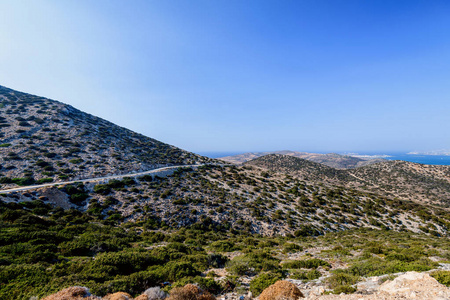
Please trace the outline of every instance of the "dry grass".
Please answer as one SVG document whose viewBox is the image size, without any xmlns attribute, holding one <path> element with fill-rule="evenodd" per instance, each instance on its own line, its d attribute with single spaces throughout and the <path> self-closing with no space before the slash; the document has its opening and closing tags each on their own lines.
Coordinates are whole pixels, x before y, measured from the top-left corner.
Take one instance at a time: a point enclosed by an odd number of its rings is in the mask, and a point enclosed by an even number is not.
<svg viewBox="0 0 450 300">
<path fill-rule="evenodd" d="M 259 297 L 259 300 L 296 300 L 300 298 L 304 297 L 300 290 L 292 283 L 287 281 L 277 281 L 276 283 L 270 286 L 263 291 Z"/>
<path fill-rule="evenodd" d="M 117 292 L 115 293 L 106 295 L 103 299 L 104 300 L 133 300 L 133 298 L 130 294 L 122 292 Z"/>
<path fill-rule="evenodd" d="M 102 299 L 91 295 L 88 288 L 79 286 L 73 286 L 75 287 L 70 287 L 62 290 L 55 294 L 50 295 L 42 299 L 43 300 L 98 300 Z"/>
<path fill-rule="evenodd" d="M 202 290 L 198 287 L 197 286 L 192 284 L 189 284 L 181 288 L 175 288 L 171 291 L 170 296 L 167 300 L 217 300 L 214 296 L 209 293 Z"/>
</svg>

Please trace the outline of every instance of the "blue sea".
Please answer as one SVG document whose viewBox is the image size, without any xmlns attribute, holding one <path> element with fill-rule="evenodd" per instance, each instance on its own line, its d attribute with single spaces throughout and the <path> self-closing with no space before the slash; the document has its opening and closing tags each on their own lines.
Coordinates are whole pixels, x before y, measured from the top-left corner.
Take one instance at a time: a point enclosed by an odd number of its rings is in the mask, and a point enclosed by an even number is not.
<svg viewBox="0 0 450 300">
<path fill-rule="evenodd" d="M 390 160 L 401 160 L 406 161 L 423 164 L 438 165 L 450 165 L 450 156 L 444 155 L 423 155 L 401 154 L 388 154 L 390 153 L 386 154 L 391 156 L 389 157 L 385 157 L 385 159 Z"/>
<path fill-rule="evenodd" d="M 387 155 L 390 157 L 381 157 L 388 160 L 401 160 L 406 161 L 423 164 L 438 165 L 450 165 L 450 156 L 438 155 L 416 155 L 401 153 L 357 153 L 360 155 L 377 155 L 382 156 Z M 201 152 L 200 155 L 206 156 L 212 158 L 217 158 L 227 156 L 231 156 L 241 154 L 244 152 Z"/>
</svg>

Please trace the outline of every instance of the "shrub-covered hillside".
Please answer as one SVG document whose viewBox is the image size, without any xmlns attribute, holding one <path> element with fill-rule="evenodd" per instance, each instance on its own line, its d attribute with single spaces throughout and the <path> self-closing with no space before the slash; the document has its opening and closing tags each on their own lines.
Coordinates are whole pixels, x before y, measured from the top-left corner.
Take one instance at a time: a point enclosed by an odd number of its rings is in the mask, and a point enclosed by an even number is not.
<svg viewBox="0 0 450 300">
<path fill-rule="evenodd" d="M 154 169 L 159 166 L 192 164 L 210 161 L 208 159 L 166 144 L 118 126 L 102 119 L 83 112 L 60 102 L 16 91 L 0 86 L 0 185 L 27 185 L 35 182 L 40 183 L 77 178 L 86 178 L 97 177 L 108 174 L 125 174 L 134 171 Z"/>
<path fill-rule="evenodd" d="M 339 170 L 292 156 L 275 154 L 271 154 L 247 162 L 246 165 L 251 165 L 278 172 L 289 174 L 303 180 L 339 185 L 347 187 L 412 201 L 430 203 L 446 208 L 450 207 L 450 166 L 430 165 L 426 165 L 402 161 L 385 161 L 352 169 L 344 170 Z"/>
<path fill-rule="evenodd" d="M 226 228 L 239 230 L 266 235 L 287 234 L 304 235 L 318 235 L 331 231 L 339 231 L 361 227 L 365 227 L 403 231 L 408 230 L 427 233 L 439 236 L 447 236 L 450 223 L 450 214 L 444 209 L 337 186 L 315 184 L 278 173 L 269 172 L 249 166 L 242 167 L 226 166 L 204 166 L 193 169 L 189 168 L 180 169 L 168 177 L 146 176 L 113 180 L 104 183 L 74 184 L 53 188 L 46 188 L 35 191 L 0 195 L 0 199 L 11 202 L 35 200 L 39 199 L 65 207 L 61 202 L 83 211 L 87 211 L 107 219 L 119 221 L 144 221 L 148 226 L 156 228 L 164 224 L 173 227 L 185 227 L 196 223 L 209 224 L 219 224 Z"/>
</svg>

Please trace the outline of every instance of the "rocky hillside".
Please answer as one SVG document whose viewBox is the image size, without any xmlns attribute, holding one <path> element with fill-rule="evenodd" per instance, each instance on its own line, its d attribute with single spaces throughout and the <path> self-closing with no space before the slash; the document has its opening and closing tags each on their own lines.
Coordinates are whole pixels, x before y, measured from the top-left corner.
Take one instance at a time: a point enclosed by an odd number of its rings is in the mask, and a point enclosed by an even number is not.
<svg viewBox="0 0 450 300">
<path fill-rule="evenodd" d="M 385 161 L 358 168 L 346 170 L 340 170 L 324 166 L 291 156 L 273 154 L 261 157 L 246 163 L 246 165 L 251 165 L 278 172 L 289 174 L 303 180 L 333 184 L 357 189 L 385 195 L 390 197 L 419 202 L 424 202 L 446 207 L 450 207 L 450 166 L 426 165 L 402 161 Z"/>
<path fill-rule="evenodd" d="M 427 165 L 403 161 L 386 161 L 380 163 L 352 170 L 348 172 L 356 178 L 364 180 L 364 187 L 373 191 L 387 193 L 400 198 L 406 199 L 410 199 L 421 202 L 427 202 L 446 207 L 450 207 L 450 166 L 431 165 Z"/>
<path fill-rule="evenodd" d="M 241 164 L 246 162 L 266 155 L 273 154 L 277 154 L 290 156 L 299 158 L 322 164 L 337 169 L 348 169 L 355 168 L 375 163 L 384 161 L 384 159 L 363 159 L 346 155 L 342 155 L 334 153 L 324 154 L 314 153 L 300 152 L 285 150 L 284 151 L 262 152 L 250 152 L 237 155 L 224 157 L 219 159 L 235 164 Z"/>
<path fill-rule="evenodd" d="M 72 184 L 57 188 L 44 188 L 31 192 L 13 193 L 1 195 L 0 200 L 11 202 L 42 200 L 64 208 L 74 208 L 94 214 L 101 218 L 115 222 L 131 221 L 143 223 L 152 228 L 160 228 L 162 224 L 175 228 L 211 226 L 260 234 L 267 236 L 292 234 L 299 236 L 318 235 L 328 232 L 339 231 L 363 227 L 401 231 L 424 232 L 439 236 L 447 235 L 450 227 L 450 216 L 447 211 L 426 205 L 396 199 L 329 184 L 325 185 L 302 180 L 281 173 L 267 172 L 257 167 L 206 166 L 193 169 L 189 168 L 181 169 L 166 177 L 145 175 L 141 177 L 110 181 L 104 183 Z"/>
<path fill-rule="evenodd" d="M 13 185 L 17 184 L 22 185 L 31 183 L 35 181 L 44 182 L 100 176 L 108 174 L 124 174 L 134 171 L 150 170 L 159 166 L 192 164 L 206 162 L 210 159 L 188 152 L 137 133 L 81 111 L 60 102 L 16 91 L 0 86 L 0 157 L 1 161 L 0 168 L 0 183 Z"/>
</svg>

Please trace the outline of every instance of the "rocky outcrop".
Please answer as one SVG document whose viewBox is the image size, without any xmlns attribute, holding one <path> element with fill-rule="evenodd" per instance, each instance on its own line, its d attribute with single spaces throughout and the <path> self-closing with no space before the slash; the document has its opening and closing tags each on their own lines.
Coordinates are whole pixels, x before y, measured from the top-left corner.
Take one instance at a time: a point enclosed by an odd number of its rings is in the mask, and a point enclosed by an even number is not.
<svg viewBox="0 0 450 300">
<path fill-rule="evenodd" d="M 450 299 L 450 288 L 447 287 L 441 284 L 427 273 L 408 272 L 390 281 L 386 281 L 373 291 L 359 289 L 355 294 L 345 295 L 317 295 L 311 294 L 305 299 L 330 300 L 338 299 L 349 300 L 376 300 L 380 299 L 387 300 L 412 299 L 429 300 L 446 300 Z"/>
</svg>

